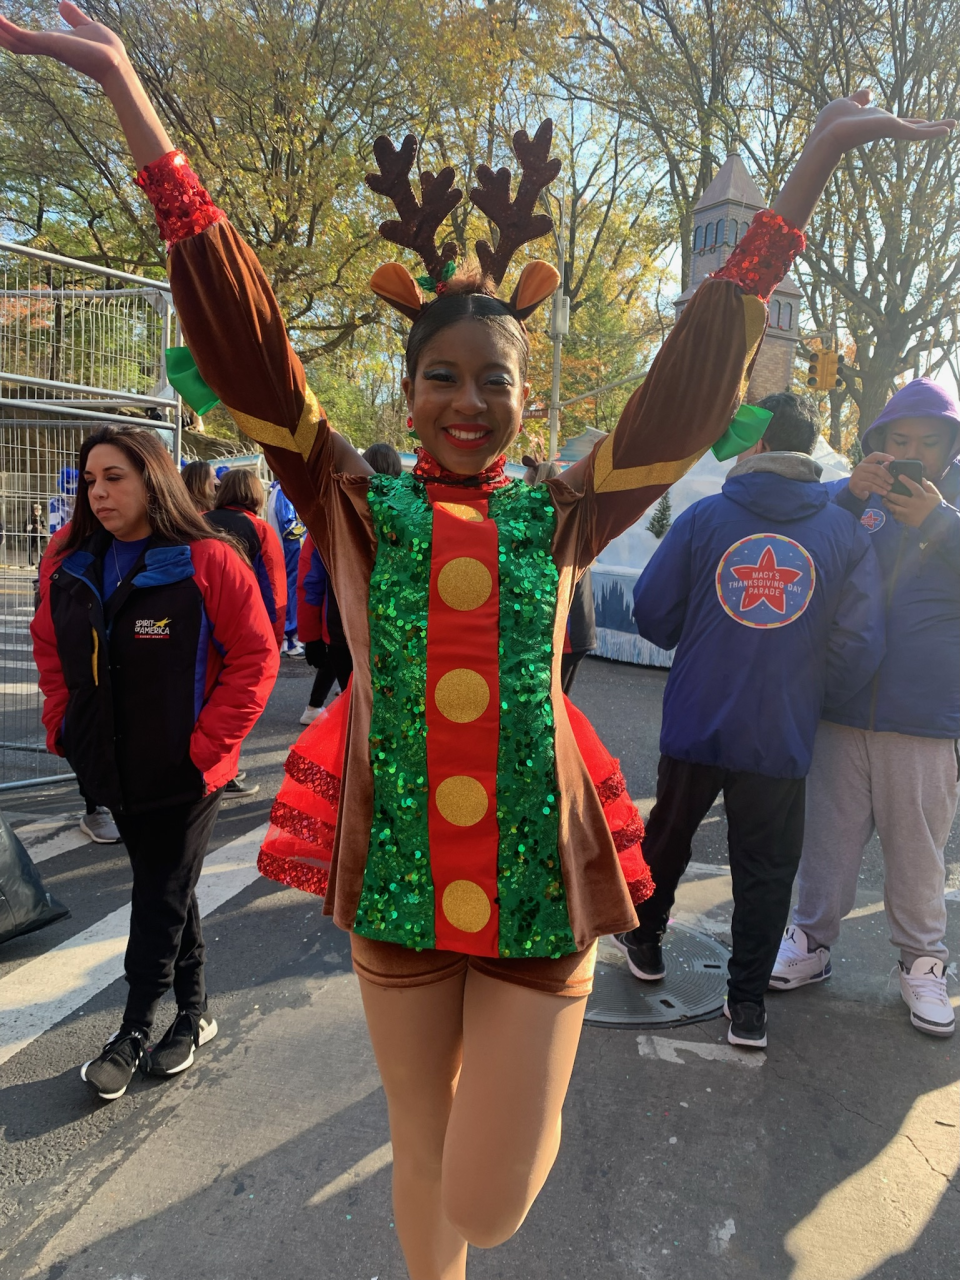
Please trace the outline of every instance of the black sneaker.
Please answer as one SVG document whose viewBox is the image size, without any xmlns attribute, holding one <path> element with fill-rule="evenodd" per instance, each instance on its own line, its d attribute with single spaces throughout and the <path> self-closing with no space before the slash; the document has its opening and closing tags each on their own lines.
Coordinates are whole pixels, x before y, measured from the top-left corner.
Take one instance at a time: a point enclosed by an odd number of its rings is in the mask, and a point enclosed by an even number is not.
<svg viewBox="0 0 960 1280">
<path fill-rule="evenodd" d="M 210 1041 L 216 1036 L 218 1029 L 216 1021 L 199 1015 L 181 1011 L 158 1043 L 148 1051 L 144 1069 L 147 1074 L 166 1077 L 181 1073 L 193 1064 L 196 1049 Z"/>
<path fill-rule="evenodd" d="M 659 943 L 640 943 L 635 940 L 633 932 L 609 935 L 612 943 L 625 955 L 630 972 L 637 978 L 644 981 L 659 981 L 665 976 L 665 967 L 663 962 L 662 949 Z"/>
<path fill-rule="evenodd" d="M 245 775 L 238 774 L 226 784 L 225 791 L 225 795 L 253 795 L 259 791 L 259 784 L 255 783 L 247 783 L 244 781 Z"/>
<path fill-rule="evenodd" d="M 764 1048 L 768 1045 L 766 1032 L 767 1017 L 763 1002 L 757 1003 L 747 1001 L 731 1003 L 725 1000 L 724 1007 L 724 1014 L 730 1021 L 727 1036 L 729 1044 L 755 1048 Z"/>
<path fill-rule="evenodd" d="M 115 1100 L 123 1095 L 138 1067 L 146 1049 L 146 1036 L 138 1030 L 123 1027 L 107 1041 L 100 1055 L 84 1064 L 80 1070 L 81 1078 L 93 1087 L 103 1100 Z"/>
</svg>

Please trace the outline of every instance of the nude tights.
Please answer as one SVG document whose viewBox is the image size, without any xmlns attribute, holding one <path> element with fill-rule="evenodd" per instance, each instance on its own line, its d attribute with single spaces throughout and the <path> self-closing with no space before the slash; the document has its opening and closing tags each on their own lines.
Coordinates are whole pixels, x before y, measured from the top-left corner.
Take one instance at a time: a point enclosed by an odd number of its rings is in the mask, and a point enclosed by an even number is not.
<svg viewBox="0 0 960 1280">
<path fill-rule="evenodd" d="M 545 1181 L 559 1150 L 562 1108 L 576 1054 L 587 999 L 558 997 L 468 972 L 429 986 L 386 989 L 360 978 L 365 1013 L 387 1099 L 394 1161 L 393 1198 L 397 1230 L 411 1280 L 465 1280 L 467 1243 L 487 1249 L 505 1241 L 519 1228 Z"/>
</svg>

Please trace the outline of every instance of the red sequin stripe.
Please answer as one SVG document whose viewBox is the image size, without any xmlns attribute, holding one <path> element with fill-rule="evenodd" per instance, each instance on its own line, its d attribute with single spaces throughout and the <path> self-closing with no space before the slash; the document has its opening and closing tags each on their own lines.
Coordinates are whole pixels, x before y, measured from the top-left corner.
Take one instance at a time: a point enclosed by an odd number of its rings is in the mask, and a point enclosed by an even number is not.
<svg viewBox="0 0 960 1280">
<path fill-rule="evenodd" d="M 413 469 L 413 475 L 420 480 L 433 480 L 461 487 L 491 489 L 510 483 L 509 477 L 505 473 L 506 455 L 501 455 L 486 469 L 474 475 L 462 475 L 446 471 L 422 446 L 415 449 L 417 461 Z"/>
<path fill-rule="evenodd" d="M 307 787 L 335 807 L 338 807 L 342 780 L 322 766 L 306 758 L 295 749 L 291 749 L 285 763 L 285 772 L 296 782 Z"/>
<path fill-rule="evenodd" d="M 302 863 L 261 850 L 258 857 L 257 867 L 262 875 L 277 882 L 309 892 L 322 897 L 326 894 L 329 877 L 326 869 Z"/>
<path fill-rule="evenodd" d="M 335 830 L 334 826 L 319 819 L 306 814 L 284 802 L 276 800 L 271 811 L 271 820 L 277 827 L 313 844 L 319 845 L 324 852 L 332 851 Z"/>
<path fill-rule="evenodd" d="M 197 235 L 226 216 L 216 205 L 191 168 L 185 155 L 178 150 L 170 152 L 146 166 L 136 176 L 136 182 L 145 192 L 153 205 L 159 229 L 169 248 L 179 241 Z"/>
<path fill-rule="evenodd" d="M 644 825 L 638 813 L 636 818 L 618 831 L 612 833 L 615 847 L 618 853 L 621 853 L 630 846 L 641 842 L 644 835 Z"/>
<path fill-rule="evenodd" d="M 756 214 L 747 232 L 736 246 L 724 265 L 714 274 L 714 278 L 733 280 L 746 292 L 766 302 L 789 270 L 796 256 L 805 249 L 806 241 L 803 232 L 768 208 Z"/>
<path fill-rule="evenodd" d="M 626 885 L 632 904 L 637 905 L 652 896 L 655 886 L 650 871 L 646 871 L 640 878 L 631 881 Z"/>
<path fill-rule="evenodd" d="M 605 808 L 623 794 L 626 789 L 626 782 L 623 773 L 619 769 L 602 782 L 595 784 L 595 788 L 602 804 Z M 615 765 L 620 762 L 614 761 Z"/>
</svg>

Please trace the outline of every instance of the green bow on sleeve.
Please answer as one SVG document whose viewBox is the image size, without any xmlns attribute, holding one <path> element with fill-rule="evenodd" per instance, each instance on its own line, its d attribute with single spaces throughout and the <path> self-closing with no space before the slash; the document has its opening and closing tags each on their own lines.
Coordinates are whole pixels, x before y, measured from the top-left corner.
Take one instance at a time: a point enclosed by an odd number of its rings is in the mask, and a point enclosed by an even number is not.
<svg viewBox="0 0 960 1280">
<path fill-rule="evenodd" d="M 712 447 L 712 452 L 718 461 L 726 461 L 749 449 L 762 438 L 773 415 L 772 411 L 749 405 L 742 405 L 730 423 L 727 430 Z"/>
<path fill-rule="evenodd" d="M 201 376 L 191 353 L 186 345 L 165 349 L 167 378 L 169 382 L 193 411 L 201 416 L 220 404 L 220 399 Z"/>
</svg>

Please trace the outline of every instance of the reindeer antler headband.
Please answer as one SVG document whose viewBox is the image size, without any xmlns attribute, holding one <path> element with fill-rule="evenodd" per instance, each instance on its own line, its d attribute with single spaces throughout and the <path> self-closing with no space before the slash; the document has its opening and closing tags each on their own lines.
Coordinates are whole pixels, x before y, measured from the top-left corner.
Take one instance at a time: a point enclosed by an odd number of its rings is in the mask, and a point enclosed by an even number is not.
<svg viewBox="0 0 960 1280">
<path fill-rule="evenodd" d="M 414 322 L 431 302 L 424 298 L 424 290 L 441 295 L 456 270 L 458 247 L 449 241 L 439 249 L 435 240 L 441 224 L 464 197 L 454 185 L 455 171 L 448 166 L 435 175 L 425 171 L 420 176 L 421 197 L 418 203 L 409 177 L 418 152 L 416 138 L 407 135 L 398 151 L 387 137 L 379 137 L 374 144 L 374 155 L 380 171 L 365 178 L 370 188 L 392 200 L 401 221 L 384 221 L 378 230 L 384 238 L 418 253 L 428 274 L 414 278 L 404 266 L 395 262 L 379 267 L 370 282 L 377 295 Z M 485 241 L 476 242 L 477 256 L 491 296 L 502 282 L 510 262 L 521 246 L 550 232 L 553 224 L 548 215 L 534 213 L 539 197 L 560 172 L 561 160 L 550 157 L 554 123 L 548 119 L 542 123 L 532 141 L 524 129 L 513 135 L 514 150 L 523 172 L 515 197 L 511 199 L 511 171 L 505 167 L 495 171 L 482 164 L 476 170 L 480 185 L 471 192 L 472 201 L 500 231 L 495 250 Z M 511 297 L 503 302 L 521 322 L 554 292 L 561 279 L 555 267 L 538 260 L 526 264 Z"/>
</svg>

